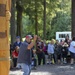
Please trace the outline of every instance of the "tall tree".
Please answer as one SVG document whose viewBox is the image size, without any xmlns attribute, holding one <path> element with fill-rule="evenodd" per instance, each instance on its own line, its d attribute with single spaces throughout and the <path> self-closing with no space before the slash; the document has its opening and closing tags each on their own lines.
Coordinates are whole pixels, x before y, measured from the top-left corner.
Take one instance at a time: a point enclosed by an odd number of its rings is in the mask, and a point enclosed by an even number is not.
<svg viewBox="0 0 75 75">
<path fill-rule="evenodd" d="M 44 0 L 44 13 L 43 24 L 43 38 L 46 39 L 46 0 Z"/>
<path fill-rule="evenodd" d="M 75 0 L 72 0 L 72 37 L 75 36 Z"/>
<path fill-rule="evenodd" d="M 11 4 L 12 2 L 11 7 L 11 23 L 10 27 L 11 39 L 11 43 L 12 45 L 15 41 L 16 33 L 16 29 L 15 26 L 16 28 L 15 17 L 15 13 L 16 9 L 15 11 L 16 6 L 15 8 L 16 0 L 12 0 Z"/>
<path fill-rule="evenodd" d="M 21 0 L 17 0 L 16 4 L 17 14 L 17 36 L 20 36 L 22 41 L 22 18 L 23 8 Z"/>
<path fill-rule="evenodd" d="M 55 35 L 54 33 L 55 33 L 59 28 L 61 32 L 61 30 L 62 26 L 67 27 L 69 26 L 69 27 L 69 31 L 71 27 L 70 26 L 71 24 L 69 23 L 71 22 L 70 15 L 70 1 L 72 0 L 57 0 L 59 1 L 55 0 L 46 0 L 46 18 L 45 22 L 46 20 L 46 27 L 44 26 L 45 23 L 43 22 L 44 20 L 43 10 L 44 8 L 44 0 L 36 0 L 37 1 L 36 4 L 37 9 L 36 7 L 37 14 L 35 11 L 35 0 L 25 0 L 24 0 L 23 4 L 24 2 L 24 7 L 25 11 L 23 15 L 24 17 L 28 17 L 28 20 L 26 20 L 26 18 L 23 18 L 23 25 L 25 29 L 24 28 L 24 32 L 27 34 L 30 33 L 34 34 L 36 32 L 35 29 L 37 30 L 38 28 L 38 35 L 45 37 L 42 35 L 44 34 L 43 30 L 45 30 L 44 27 L 45 28 L 47 29 L 46 30 L 45 32 L 49 34 L 47 35 L 50 36 L 46 38 L 50 39 L 52 37 L 52 38 L 56 36 Z M 25 23 L 25 19 L 27 23 L 28 21 L 28 23 L 25 24 L 24 21 Z M 37 15 L 35 19 L 35 17 L 36 13 Z M 62 28 L 65 30 L 66 30 L 66 28 Z M 54 35 L 51 36 L 51 34 L 54 34 Z M 38 27 L 37 25 L 38 23 Z"/>
<path fill-rule="evenodd" d="M 38 35 L 38 19 L 37 16 L 38 18 L 37 11 L 37 1 L 35 0 L 35 34 Z"/>
</svg>

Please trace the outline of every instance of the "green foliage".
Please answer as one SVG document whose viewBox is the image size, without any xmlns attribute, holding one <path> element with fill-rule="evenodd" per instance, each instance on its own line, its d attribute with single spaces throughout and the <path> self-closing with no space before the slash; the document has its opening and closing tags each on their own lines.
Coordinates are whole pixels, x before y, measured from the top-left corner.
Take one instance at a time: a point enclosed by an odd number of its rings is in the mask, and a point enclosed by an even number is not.
<svg viewBox="0 0 75 75">
<path fill-rule="evenodd" d="M 56 12 L 56 16 L 52 19 L 52 21 L 51 21 L 51 28 L 52 29 L 50 35 L 51 38 L 53 37 L 53 38 L 55 38 L 55 35 L 58 30 L 60 33 L 61 31 L 71 31 L 71 15 L 70 14 L 71 14 L 71 11 L 70 8 L 71 8 L 71 3 L 70 2 L 66 3 L 65 0 L 64 3 L 61 2 L 59 5 L 65 4 L 62 7 L 60 7 L 60 11 L 58 11 Z M 67 0 L 68 1 L 68 0 Z M 70 1 L 70 0 L 69 1 Z"/>
<path fill-rule="evenodd" d="M 71 0 L 46 0 L 46 6 L 47 4 L 46 9 L 46 33 L 47 31 L 46 36 L 47 34 L 47 39 L 55 38 L 55 33 L 58 31 L 70 31 L 71 29 Z M 35 1 L 36 1 L 37 10 L 37 14 L 38 26 L 38 33 L 42 38 L 43 34 L 43 9 L 44 11 L 43 2 L 44 0 L 19 0 L 21 1 L 21 5 L 24 7 L 23 16 L 23 21 L 22 19 L 23 25 L 23 36 L 25 36 L 25 35 L 30 33 L 31 34 L 35 34 L 35 14 L 36 16 L 35 7 Z"/>
<path fill-rule="evenodd" d="M 71 0 L 59 0 L 58 3 L 56 2 L 57 3 L 55 9 L 54 7 L 54 11 L 52 8 L 53 11 L 52 12 L 50 15 L 53 15 L 47 18 L 50 18 L 50 30 L 47 30 L 48 34 L 47 33 L 48 38 L 47 39 L 55 38 L 55 35 L 57 31 L 70 31 L 71 29 Z M 52 2 L 52 4 L 53 4 L 53 3 Z M 52 7 L 53 7 L 53 6 L 52 5 Z M 47 21 L 48 21 L 48 20 L 47 19 Z M 50 10 L 51 10 L 51 9 L 50 9 Z"/>
<path fill-rule="evenodd" d="M 34 29 L 32 28 L 34 28 L 32 24 L 32 22 L 29 18 L 29 16 L 27 16 L 23 15 L 22 23 L 23 25 L 23 35 L 22 33 L 23 37 L 28 34 L 34 34 Z"/>
</svg>

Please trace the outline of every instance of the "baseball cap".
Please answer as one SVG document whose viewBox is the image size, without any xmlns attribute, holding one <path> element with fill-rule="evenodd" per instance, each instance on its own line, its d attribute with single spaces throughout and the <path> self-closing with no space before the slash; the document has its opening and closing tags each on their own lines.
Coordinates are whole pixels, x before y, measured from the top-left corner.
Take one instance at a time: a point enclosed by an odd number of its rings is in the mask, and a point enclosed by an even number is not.
<svg viewBox="0 0 75 75">
<path fill-rule="evenodd" d="M 32 36 L 30 35 L 26 35 L 25 39 L 26 38 L 27 39 L 28 38 L 32 39 Z"/>
<path fill-rule="evenodd" d="M 16 39 L 20 38 L 20 36 L 17 36 Z"/>
</svg>

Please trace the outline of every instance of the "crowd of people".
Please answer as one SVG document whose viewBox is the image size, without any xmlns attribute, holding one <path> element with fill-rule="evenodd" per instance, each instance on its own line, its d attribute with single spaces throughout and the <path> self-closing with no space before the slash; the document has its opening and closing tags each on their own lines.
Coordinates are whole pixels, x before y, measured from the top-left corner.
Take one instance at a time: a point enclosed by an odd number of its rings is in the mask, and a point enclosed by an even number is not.
<svg viewBox="0 0 75 75">
<path fill-rule="evenodd" d="M 45 41 L 47 40 L 43 40 L 39 37 L 35 35 L 33 38 L 31 35 L 28 35 L 24 38 L 26 38 L 24 42 L 22 42 L 20 41 L 20 37 L 18 36 L 16 37 L 16 41 L 10 49 L 11 49 L 11 57 L 13 61 L 13 67 L 22 68 L 24 72 L 24 74 L 22 75 L 29 75 L 31 70 L 31 68 L 37 69 L 36 68 L 36 66 L 41 65 L 57 64 L 68 64 L 68 63 L 72 65 L 74 64 L 75 60 L 74 61 L 75 57 L 75 37 L 71 38 L 73 39 L 71 41 L 67 35 L 65 39 L 66 40 L 59 40 L 61 41 L 57 40 L 53 40 L 53 39 L 48 42 Z"/>
</svg>

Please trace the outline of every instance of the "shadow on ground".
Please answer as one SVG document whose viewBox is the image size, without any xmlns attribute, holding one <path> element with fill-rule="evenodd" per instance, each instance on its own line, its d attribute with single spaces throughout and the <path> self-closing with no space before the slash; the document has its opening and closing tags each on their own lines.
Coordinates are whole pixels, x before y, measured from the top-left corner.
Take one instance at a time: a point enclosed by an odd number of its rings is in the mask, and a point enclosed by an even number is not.
<svg viewBox="0 0 75 75">
<path fill-rule="evenodd" d="M 42 75 L 40 74 L 45 75 L 75 75 L 75 65 L 46 65 L 42 66 L 38 66 L 37 69 L 38 70 L 32 70 L 32 74 L 31 75 Z M 36 73 L 37 73 L 38 74 L 36 74 Z"/>
<path fill-rule="evenodd" d="M 30 75 L 75 75 L 75 65 L 41 65 L 43 66 L 39 66 L 38 65 L 37 70 L 32 70 Z M 10 75 L 23 75 L 23 73 L 21 69 L 19 70 L 14 68 L 14 69 L 11 70 L 9 74 Z"/>
</svg>

